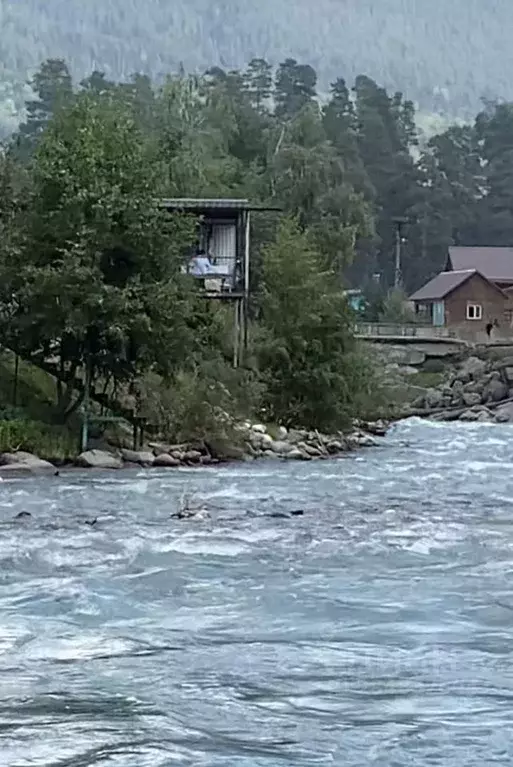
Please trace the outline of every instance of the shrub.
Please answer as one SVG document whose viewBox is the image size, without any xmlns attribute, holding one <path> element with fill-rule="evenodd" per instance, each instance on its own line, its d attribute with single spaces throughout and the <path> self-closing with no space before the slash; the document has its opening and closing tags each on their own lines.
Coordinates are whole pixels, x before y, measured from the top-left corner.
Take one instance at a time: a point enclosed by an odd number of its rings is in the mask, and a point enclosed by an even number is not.
<svg viewBox="0 0 513 767">
<path fill-rule="evenodd" d="M 258 410 L 262 389 L 256 375 L 250 371 L 240 369 L 236 370 L 222 360 L 214 359 L 200 363 L 176 374 L 173 381 L 169 382 L 153 374 L 147 376 L 139 383 L 141 411 L 159 434 L 166 439 L 176 441 L 207 440 L 215 437 L 231 441 L 237 440 L 239 434 L 234 427 L 237 421 L 247 418 Z"/>
<path fill-rule="evenodd" d="M 63 460 L 73 457 L 77 452 L 77 438 L 61 428 L 39 422 L 22 419 L 14 420 L 0 420 L 0 452 L 14 452 L 20 450 L 33 453 L 42 458 Z"/>
</svg>

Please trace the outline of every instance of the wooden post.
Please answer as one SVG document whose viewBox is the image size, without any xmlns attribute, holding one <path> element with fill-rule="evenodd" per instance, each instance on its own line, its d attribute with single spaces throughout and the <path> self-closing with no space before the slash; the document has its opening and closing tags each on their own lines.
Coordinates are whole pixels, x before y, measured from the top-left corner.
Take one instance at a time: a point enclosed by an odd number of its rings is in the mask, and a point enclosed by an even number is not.
<svg viewBox="0 0 513 767">
<path fill-rule="evenodd" d="M 239 363 L 240 332 L 240 299 L 236 298 L 234 302 L 235 311 L 234 312 L 234 324 L 233 347 L 233 367 L 238 369 Z"/>
<path fill-rule="evenodd" d="M 247 355 L 249 332 L 249 304 L 250 282 L 250 214 L 247 210 L 245 218 L 245 239 L 244 262 L 244 289 L 243 312 L 243 341 L 244 359 Z"/>
<path fill-rule="evenodd" d="M 12 401 L 13 407 L 17 407 L 17 392 L 18 388 L 19 366 L 19 355 L 15 353 L 14 370 L 13 390 L 12 397 Z"/>
<path fill-rule="evenodd" d="M 89 426 L 89 411 L 91 366 L 89 356 L 86 362 L 84 390 L 84 400 L 82 406 L 82 419 L 81 442 L 81 452 L 85 452 L 88 448 Z"/>
</svg>

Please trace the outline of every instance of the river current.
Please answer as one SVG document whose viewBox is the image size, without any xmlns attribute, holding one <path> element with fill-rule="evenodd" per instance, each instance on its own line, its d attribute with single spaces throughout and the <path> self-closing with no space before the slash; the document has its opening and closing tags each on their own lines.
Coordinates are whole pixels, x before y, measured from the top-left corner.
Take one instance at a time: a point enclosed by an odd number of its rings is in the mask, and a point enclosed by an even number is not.
<svg viewBox="0 0 513 767">
<path fill-rule="evenodd" d="M 266 462 L 205 469 L 104 473 L 65 473 L 59 477 L 5 480 L 0 486 L 0 767 L 298 767 L 319 765 L 404 767 L 412 765 L 454 767 L 513 764 L 513 427 L 493 425 L 434 425 L 414 420 L 397 425 L 379 446 L 334 461 L 293 464 Z M 201 521 L 170 519 L 185 492 L 210 511 L 211 519 Z M 13 520 L 23 510 L 32 516 Z M 303 516 L 285 516 L 300 509 Z"/>
</svg>

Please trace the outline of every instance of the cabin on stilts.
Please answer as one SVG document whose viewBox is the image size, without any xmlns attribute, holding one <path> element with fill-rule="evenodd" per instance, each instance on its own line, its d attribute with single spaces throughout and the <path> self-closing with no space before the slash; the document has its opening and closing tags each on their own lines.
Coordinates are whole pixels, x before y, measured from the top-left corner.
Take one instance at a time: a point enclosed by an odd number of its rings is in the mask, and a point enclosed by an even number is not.
<svg viewBox="0 0 513 767">
<path fill-rule="evenodd" d="M 208 299 L 226 302 L 233 305 L 233 365 L 237 368 L 243 360 L 248 344 L 248 321 L 250 290 L 250 232 L 252 212 L 278 212 L 280 208 L 255 206 L 245 199 L 218 199 L 173 198 L 160 200 L 161 207 L 169 211 L 192 215 L 197 218 L 197 231 L 196 242 L 191 252 L 184 255 L 183 270 L 196 279 L 203 296 Z"/>
</svg>

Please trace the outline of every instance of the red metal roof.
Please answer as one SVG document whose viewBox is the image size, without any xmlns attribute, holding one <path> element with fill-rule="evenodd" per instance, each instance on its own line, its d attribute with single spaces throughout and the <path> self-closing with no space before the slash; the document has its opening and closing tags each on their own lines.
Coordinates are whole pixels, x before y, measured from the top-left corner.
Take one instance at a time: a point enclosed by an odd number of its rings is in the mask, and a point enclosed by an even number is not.
<svg viewBox="0 0 513 767">
<path fill-rule="evenodd" d="M 454 271 L 475 270 L 479 272 L 486 278 L 494 282 L 513 282 L 513 247 L 469 247 L 451 246 L 449 250 L 449 254 L 446 269 Z"/>
</svg>

